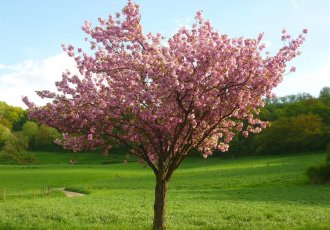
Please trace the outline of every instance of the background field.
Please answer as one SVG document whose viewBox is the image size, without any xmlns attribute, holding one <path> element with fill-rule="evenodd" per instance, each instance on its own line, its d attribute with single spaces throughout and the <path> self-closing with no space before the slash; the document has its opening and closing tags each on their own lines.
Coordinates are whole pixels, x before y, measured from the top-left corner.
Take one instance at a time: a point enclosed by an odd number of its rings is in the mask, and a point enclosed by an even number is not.
<svg viewBox="0 0 330 230">
<path fill-rule="evenodd" d="M 314 154 L 258 157 L 250 157 L 226 160 L 214 157 L 206 160 L 193 157 L 187 160 L 175 174 L 170 184 L 167 209 L 168 225 L 170 229 L 326 229 L 330 229 L 330 185 L 311 185 L 306 183 L 307 179 L 304 174 L 306 168 L 324 162 L 326 154 L 320 153 Z M 150 229 L 152 225 L 153 209 L 154 178 L 150 170 L 137 163 L 131 162 L 127 165 L 120 163 L 101 165 L 89 165 L 85 164 L 69 165 L 56 160 L 62 157 L 53 159 L 52 164 L 44 164 L 29 166 L 0 165 L 0 189 L 6 188 L 8 192 L 20 189 L 23 191 L 23 198 L 9 198 L 4 202 L 0 199 L 0 229 L 137 229 Z M 66 198 L 62 193 L 56 192 L 51 196 L 46 196 L 33 198 L 24 196 L 24 191 L 48 185 L 54 187 L 64 187 L 88 193 L 86 197 Z M 37 157 L 51 160 L 52 155 L 46 153 L 37 153 Z M 88 159 L 93 155 L 83 154 L 81 159 Z"/>
</svg>

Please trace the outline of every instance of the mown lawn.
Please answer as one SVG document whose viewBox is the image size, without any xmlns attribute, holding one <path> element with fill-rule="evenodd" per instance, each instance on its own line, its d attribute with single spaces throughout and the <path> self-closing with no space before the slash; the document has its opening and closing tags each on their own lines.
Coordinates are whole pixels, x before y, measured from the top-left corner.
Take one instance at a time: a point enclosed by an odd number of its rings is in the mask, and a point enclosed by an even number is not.
<svg viewBox="0 0 330 230">
<path fill-rule="evenodd" d="M 240 158 L 232 160 L 224 160 L 214 157 L 206 160 L 199 158 L 188 159 L 174 175 L 169 187 L 167 216 L 169 229 L 330 229 L 330 185 L 311 185 L 306 183 L 307 179 L 304 174 L 307 167 L 324 162 L 326 154 L 316 153 L 312 154 Z M 67 164 L 44 164 L 24 166 L 0 165 L 0 229 L 151 229 L 153 214 L 153 202 L 154 178 L 150 169 L 132 161 L 126 165 L 121 162 L 112 164 L 100 165 L 94 164 L 90 165 L 84 164 L 71 165 Z M 26 191 L 48 186 L 55 187 L 64 187 L 89 193 L 86 197 L 66 198 L 63 194 L 55 193 L 50 196 L 24 196 Z M 22 200 L 19 196 L 9 197 L 3 202 L 1 192 L 5 187 L 8 194 L 12 191 L 22 190 Z M 52 158 L 45 153 L 40 153 L 44 161 Z M 54 158 L 50 163 L 56 163 Z"/>
</svg>

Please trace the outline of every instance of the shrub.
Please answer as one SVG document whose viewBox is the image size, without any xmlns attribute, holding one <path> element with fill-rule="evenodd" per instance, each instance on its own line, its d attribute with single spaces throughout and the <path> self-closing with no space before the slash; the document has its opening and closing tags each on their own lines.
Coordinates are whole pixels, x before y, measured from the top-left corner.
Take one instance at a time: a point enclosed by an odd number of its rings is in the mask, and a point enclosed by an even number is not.
<svg viewBox="0 0 330 230">
<path fill-rule="evenodd" d="M 25 153 L 11 152 L 13 153 L 4 152 L 0 158 L 1 161 L 7 162 L 13 164 L 31 164 L 36 163 L 37 160 L 35 156 Z"/>
<path fill-rule="evenodd" d="M 4 148 L 3 147 L 4 152 L 2 156 L 1 155 L 2 160 L 3 160 L 9 163 L 22 164 L 29 164 L 34 163 L 36 162 L 36 158 L 32 155 L 26 154 L 25 151 L 28 147 L 28 141 L 26 137 L 20 132 L 15 132 L 6 140 Z"/>
<path fill-rule="evenodd" d="M 330 155 L 328 155 L 326 161 L 326 163 L 319 166 L 313 166 L 307 169 L 306 173 L 309 178 L 310 183 L 315 184 L 321 184 L 330 183 Z"/>
<path fill-rule="evenodd" d="M 329 152 L 330 154 L 330 142 L 328 142 L 326 148 L 326 152 Z M 330 156 L 329 154 L 328 158 L 330 158 L 329 156 Z"/>
</svg>

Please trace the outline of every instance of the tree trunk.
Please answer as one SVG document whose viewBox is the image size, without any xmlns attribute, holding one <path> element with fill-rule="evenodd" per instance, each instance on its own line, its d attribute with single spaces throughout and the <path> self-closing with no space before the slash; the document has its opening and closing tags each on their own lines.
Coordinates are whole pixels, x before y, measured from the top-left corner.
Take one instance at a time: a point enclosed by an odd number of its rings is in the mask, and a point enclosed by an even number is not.
<svg viewBox="0 0 330 230">
<path fill-rule="evenodd" d="M 156 176 L 155 198 L 154 209 L 154 211 L 153 230 L 165 230 L 166 228 L 166 199 L 167 185 L 167 181 L 162 177 L 164 176 L 160 173 L 159 172 Z"/>
</svg>

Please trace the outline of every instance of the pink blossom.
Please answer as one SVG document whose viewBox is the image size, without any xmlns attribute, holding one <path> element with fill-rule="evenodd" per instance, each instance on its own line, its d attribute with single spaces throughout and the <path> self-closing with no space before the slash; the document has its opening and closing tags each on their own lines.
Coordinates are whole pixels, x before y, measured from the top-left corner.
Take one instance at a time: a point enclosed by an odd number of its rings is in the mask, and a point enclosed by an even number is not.
<svg viewBox="0 0 330 230">
<path fill-rule="evenodd" d="M 196 12 L 196 16 L 195 19 L 200 21 L 201 19 L 202 21 L 203 16 L 202 15 L 202 11 L 200 10 Z"/>
<path fill-rule="evenodd" d="M 249 133 L 248 131 L 243 131 L 242 134 L 244 137 L 248 137 Z"/>
<path fill-rule="evenodd" d="M 91 133 L 87 135 L 87 139 L 90 141 L 94 140 L 93 139 L 93 133 L 92 135 Z"/>
<path fill-rule="evenodd" d="M 290 69 L 290 72 L 295 72 L 296 71 L 296 67 L 292 66 Z"/>
<path fill-rule="evenodd" d="M 87 20 L 82 28 L 87 35 L 90 50 L 83 52 L 81 48 L 76 49 L 71 45 L 61 47 L 74 60 L 81 75 L 64 72 L 61 80 L 55 83 L 57 90 L 53 92 L 47 91 L 38 91 L 38 96 L 52 100 L 45 106 L 37 107 L 24 96 L 23 100 L 29 108 L 29 117 L 39 122 L 58 129 L 65 135 L 56 142 L 64 147 L 77 152 L 86 149 L 102 148 L 106 155 L 113 144 L 128 145 L 136 157 L 144 160 L 152 169 L 157 179 L 157 188 L 163 188 L 186 157 L 198 149 L 204 158 L 212 155 L 213 150 L 228 151 L 230 143 L 238 132 L 247 137 L 249 133 L 257 133 L 270 125 L 258 119 L 259 108 L 265 105 L 262 98 L 271 96 L 273 88 L 280 83 L 288 63 L 300 54 L 299 48 L 304 43 L 306 30 L 295 39 L 283 29 L 282 36 L 285 45 L 272 56 L 263 54 L 264 45 L 260 43 L 264 33 L 259 34 L 258 38 L 232 38 L 215 30 L 210 22 L 203 19 L 201 10 L 196 13 L 195 22 L 191 28 L 180 28 L 170 39 L 164 39 L 160 33 L 146 35 L 141 24 L 141 17 L 138 5 L 129 0 L 122 12 L 123 17 L 118 13 L 114 16 L 109 16 L 107 20 L 99 19 L 99 25 L 94 27 Z"/>
<path fill-rule="evenodd" d="M 258 41 L 259 43 L 262 39 L 264 35 L 264 33 L 260 33 L 258 37 Z"/>
<path fill-rule="evenodd" d="M 272 89 L 282 81 L 283 74 L 290 61 L 300 55 L 299 49 L 305 39 L 306 28 L 296 39 L 288 34 L 286 30 L 282 30 L 282 39 L 286 44 L 272 56 L 265 57 L 262 51 L 264 46 L 261 42 L 264 33 L 259 34 L 258 38 L 232 38 L 215 30 L 210 22 L 202 19 L 202 12 L 198 11 L 195 18 L 196 22 L 192 27 L 179 29 L 171 38 L 165 40 L 160 33 L 146 35 L 143 31 L 139 6 L 129 1 L 122 11 L 123 18 L 118 14 L 99 20 L 100 25 L 93 27 L 91 23 L 86 21 L 83 28 L 92 51 L 83 52 L 81 48 L 76 49 L 71 45 L 61 47 L 75 61 L 81 77 L 69 72 L 62 73 L 62 80 L 55 83 L 57 92 L 39 91 L 38 96 L 49 99 L 53 102 L 38 108 L 25 97 L 22 99 L 29 108 L 29 116 L 37 121 L 58 129 L 66 135 L 56 142 L 76 152 L 85 149 L 103 148 L 106 154 L 111 145 L 120 143 L 133 147 L 132 154 L 144 160 L 153 170 L 156 175 L 163 169 L 170 169 L 165 173 L 168 179 L 183 160 L 197 148 L 204 157 L 210 156 L 216 148 L 226 152 L 235 134 L 242 131 L 242 136 L 248 136 L 249 132 L 258 133 L 269 125 L 258 118 L 258 108 L 264 106 L 263 98 L 272 96 Z M 293 66 L 290 71 L 296 71 Z"/>
</svg>

